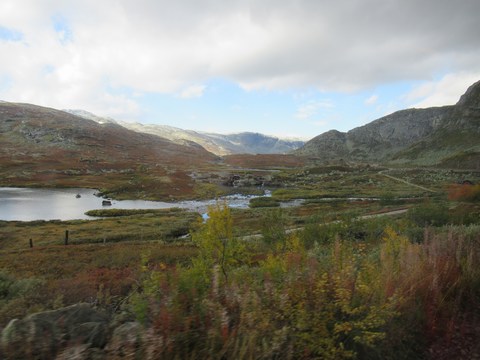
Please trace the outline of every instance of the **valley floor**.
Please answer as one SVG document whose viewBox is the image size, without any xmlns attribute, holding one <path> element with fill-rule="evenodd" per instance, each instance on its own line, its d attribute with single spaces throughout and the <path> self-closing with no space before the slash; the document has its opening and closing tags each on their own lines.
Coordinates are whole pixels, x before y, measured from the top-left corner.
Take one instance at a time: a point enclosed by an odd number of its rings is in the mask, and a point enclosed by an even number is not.
<svg viewBox="0 0 480 360">
<path fill-rule="evenodd" d="M 230 209 L 221 202 L 211 208 L 207 223 L 197 214 L 182 210 L 106 211 L 100 215 L 112 215 L 92 221 L 62 221 L 0 222 L 0 327 L 3 331 L 0 357 L 5 359 L 70 357 L 103 359 L 138 358 L 195 358 L 452 359 L 479 358 L 480 296 L 480 202 L 480 173 L 425 169 L 384 169 L 310 166 L 263 173 L 272 186 L 272 199 L 253 202 L 251 209 Z M 259 173 L 237 168 L 234 173 L 245 188 Z M 303 199 L 302 205 L 290 208 L 279 208 L 279 200 Z M 69 316 L 70 326 L 60 319 L 71 313 L 84 315 Z M 68 246 L 64 243 L 66 229 L 69 233 Z M 210 189 L 218 184 L 206 181 Z M 49 313 L 44 311 L 72 307 Z"/>
</svg>

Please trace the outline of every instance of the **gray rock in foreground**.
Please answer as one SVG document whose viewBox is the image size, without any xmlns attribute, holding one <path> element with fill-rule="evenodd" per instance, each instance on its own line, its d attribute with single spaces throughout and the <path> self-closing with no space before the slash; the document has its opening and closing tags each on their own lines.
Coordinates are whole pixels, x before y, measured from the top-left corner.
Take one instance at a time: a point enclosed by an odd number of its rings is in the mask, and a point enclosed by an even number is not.
<svg viewBox="0 0 480 360">
<path fill-rule="evenodd" d="M 33 314 L 21 320 L 17 319 L 12 320 L 3 330 L 1 336 L 1 348 L 0 357 L 7 359 L 54 359 L 62 350 L 67 349 L 74 352 L 80 349 L 84 352 L 88 349 L 93 348 L 102 349 L 108 340 L 108 316 L 86 304 L 77 304 L 61 309 Z"/>
</svg>

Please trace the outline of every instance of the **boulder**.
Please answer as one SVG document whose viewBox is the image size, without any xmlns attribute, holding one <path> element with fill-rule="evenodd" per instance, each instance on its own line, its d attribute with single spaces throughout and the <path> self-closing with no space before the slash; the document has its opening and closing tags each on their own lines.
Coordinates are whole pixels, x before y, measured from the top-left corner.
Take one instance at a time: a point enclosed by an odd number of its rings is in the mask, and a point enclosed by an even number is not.
<svg viewBox="0 0 480 360">
<path fill-rule="evenodd" d="M 133 321 L 131 322 L 127 322 L 115 328 L 108 344 L 105 349 L 107 355 L 107 359 L 132 358 L 141 358 L 139 355 L 140 349 L 142 345 L 143 331 L 142 326 L 137 322 Z"/>
<path fill-rule="evenodd" d="M 1 336 L 1 347 L 3 351 L 3 356 L 7 359 L 22 359 L 26 358 L 39 359 L 50 359 L 55 358 L 60 349 L 64 349 L 71 344 L 84 345 L 88 348 L 101 348 L 105 346 L 108 336 L 108 316 L 94 309 L 89 304 L 77 304 L 65 308 L 33 314 L 21 320 L 17 319 L 12 320 L 3 330 Z"/>
</svg>

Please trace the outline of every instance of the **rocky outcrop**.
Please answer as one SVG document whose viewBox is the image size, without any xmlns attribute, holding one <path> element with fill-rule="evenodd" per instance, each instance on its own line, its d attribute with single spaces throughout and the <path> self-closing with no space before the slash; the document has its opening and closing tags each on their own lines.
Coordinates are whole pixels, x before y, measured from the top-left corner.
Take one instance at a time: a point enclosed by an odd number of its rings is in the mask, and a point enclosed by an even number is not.
<svg viewBox="0 0 480 360">
<path fill-rule="evenodd" d="M 33 314 L 21 320 L 17 319 L 12 320 L 3 330 L 1 334 L 0 359 L 15 360 L 33 359 L 38 360 L 103 360 L 126 359 L 159 359 L 156 349 L 161 338 L 153 334 L 151 329 L 146 329 L 139 323 L 133 320 L 129 314 L 119 314 L 115 317 L 111 318 L 87 304 L 77 304 L 65 308 Z"/>
<path fill-rule="evenodd" d="M 381 118 L 367 125 L 352 130 L 347 133 L 349 145 L 350 153 L 355 160 L 367 160 L 382 161 L 386 160 L 393 154 L 408 147 L 427 136 L 437 129 L 445 118 L 450 112 L 452 107 L 447 106 L 424 109 L 410 109 L 399 111 Z"/>
<path fill-rule="evenodd" d="M 469 87 L 464 95 L 463 94 L 444 125 L 447 128 L 459 128 L 467 130 L 473 130 L 478 132 L 480 125 L 480 81 L 479 81 Z"/>
<path fill-rule="evenodd" d="M 138 353 L 144 342 L 144 330 L 138 322 L 127 322 L 115 328 L 115 329 L 109 342 L 105 349 L 105 353 L 108 354 L 108 359 L 135 358 L 140 358 Z"/>
<path fill-rule="evenodd" d="M 347 142 L 347 134 L 336 130 L 331 130 L 318 136 L 307 142 L 303 148 L 299 149 L 296 153 L 302 155 L 306 155 L 321 156 L 326 159 L 334 157 L 335 158 L 340 158 L 348 155 Z"/>
<path fill-rule="evenodd" d="M 393 162 L 403 164 L 407 163 L 417 165 L 431 165 L 450 168 L 457 168 L 480 169 L 480 144 L 479 140 L 480 134 L 480 81 L 467 88 L 466 92 L 457 103 L 432 132 L 408 148 L 392 156 L 391 159 Z"/>
<path fill-rule="evenodd" d="M 106 345 L 108 337 L 108 316 L 86 304 L 77 304 L 72 306 L 56 310 L 33 314 L 21 320 L 17 319 L 12 320 L 3 330 L 1 336 L 1 348 L 0 357 L 6 359 L 54 359 L 59 354 L 69 349 L 71 355 L 76 352 L 87 353 L 93 353 L 89 349 L 101 349 Z M 69 355 L 68 359 L 75 358 Z"/>
<path fill-rule="evenodd" d="M 480 168 L 480 143 L 478 139 L 480 132 L 480 81 L 471 86 L 461 98 L 456 105 L 423 109 L 410 109 L 399 111 L 376 120 L 368 124 L 343 133 L 333 130 L 318 136 L 308 142 L 300 149 L 295 152 L 301 155 L 315 157 L 326 162 L 344 160 L 356 162 L 373 162 L 410 165 L 429 165 L 455 167 Z"/>
<path fill-rule="evenodd" d="M 442 107 L 438 108 L 402 110 L 381 118 L 363 126 L 353 129 L 346 133 L 333 130 L 320 135 L 306 143 L 304 147 L 295 152 L 300 155 L 315 156 L 326 160 L 341 159 L 356 161 L 381 161 L 398 151 L 408 147 L 429 134 L 441 124 L 442 120 L 450 111 L 452 107 Z"/>
</svg>

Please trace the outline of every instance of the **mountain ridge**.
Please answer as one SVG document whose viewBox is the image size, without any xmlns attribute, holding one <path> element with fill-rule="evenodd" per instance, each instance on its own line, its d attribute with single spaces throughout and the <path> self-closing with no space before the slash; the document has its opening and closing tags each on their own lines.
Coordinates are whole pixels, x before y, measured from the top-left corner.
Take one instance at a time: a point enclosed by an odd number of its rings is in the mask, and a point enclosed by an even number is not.
<svg viewBox="0 0 480 360">
<path fill-rule="evenodd" d="M 302 155 L 315 155 L 321 158 L 337 158 L 342 157 L 354 161 L 370 160 L 375 161 L 384 161 L 389 155 L 414 143 L 433 131 L 450 110 L 449 106 L 424 109 L 407 109 L 398 111 L 375 120 L 365 125 L 353 129 L 347 132 L 342 132 L 334 130 L 321 134 L 309 141 L 295 153 Z"/>
<path fill-rule="evenodd" d="M 293 153 L 300 155 L 314 157 L 321 161 L 328 162 L 334 161 L 373 162 L 394 165 L 440 166 L 461 167 L 465 166 L 480 168 L 480 143 L 478 139 L 480 132 L 480 80 L 470 86 L 465 93 L 455 105 L 417 109 L 413 108 L 398 111 L 375 120 L 365 125 L 343 132 L 332 130 L 315 137 Z"/>
<path fill-rule="evenodd" d="M 64 111 L 102 123 L 113 122 L 118 124 L 130 130 L 159 136 L 181 144 L 186 144 L 185 141 L 195 142 L 203 147 L 208 151 L 220 156 L 236 154 L 285 154 L 297 149 L 305 144 L 304 140 L 284 139 L 274 136 L 267 135 L 255 132 L 244 132 L 228 134 L 223 134 L 182 129 L 174 126 L 164 125 L 136 123 L 114 120 L 115 119 L 101 117 L 83 110 L 67 109 Z"/>
<path fill-rule="evenodd" d="M 194 182 L 188 175 L 193 169 L 210 166 L 219 161 L 218 157 L 196 144 L 182 145 L 154 135 L 134 132 L 114 123 L 100 123 L 58 110 L 29 104 L 11 103 L 0 103 L 0 145 L 2 149 L 0 156 L 0 180 L 2 185 L 15 186 L 76 186 L 109 188 L 114 196 L 121 197 L 123 193 L 134 194 L 138 198 L 167 198 L 171 195 L 178 197 L 187 196 L 193 192 Z"/>
</svg>

